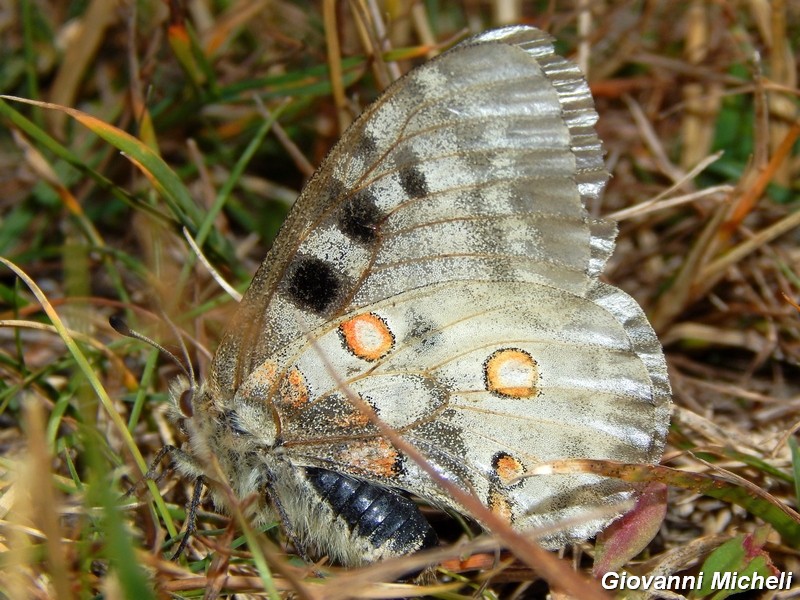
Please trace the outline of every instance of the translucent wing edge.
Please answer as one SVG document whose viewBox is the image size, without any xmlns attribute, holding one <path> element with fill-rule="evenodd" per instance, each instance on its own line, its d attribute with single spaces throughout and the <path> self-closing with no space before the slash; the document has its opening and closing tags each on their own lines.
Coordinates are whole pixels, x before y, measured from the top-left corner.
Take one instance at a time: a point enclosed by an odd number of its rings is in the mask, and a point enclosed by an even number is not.
<svg viewBox="0 0 800 600">
<path fill-rule="evenodd" d="M 590 261 L 587 270 L 588 275 L 593 278 L 597 278 L 602 273 L 608 260 L 613 253 L 615 246 L 615 241 L 617 233 L 617 225 L 614 221 L 603 219 L 590 220 L 590 229 L 591 233 L 590 240 Z"/>
<path fill-rule="evenodd" d="M 541 67 L 554 86 L 561 104 L 563 115 L 571 134 L 572 140 L 571 146 L 576 158 L 578 170 L 576 180 L 585 201 L 598 198 L 602 191 L 608 178 L 608 174 L 604 166 L 602 145 L 594 129 L 598 116 L 594 108 L 594 102 L 587 82 L 579 67 L 574 63 L 557 55 L 550 36 L 540 30 L 524 26 L 512 26 L 488 31 L 466 40 L 461 44 L 472 44 L 488 42 L 502 42 L 519 47 L 531 56 Z"/>
<path fill-rule="evenodd" d="M 473 44 L 496 42 L 514 45 L 525 51 L 540 65 L 556 91 L 571 138 L 570 146 L 576 161 L 575 180 L 584 206 L 591 206 L 601 195 L 609 176 L 604 164 L 602 144 L 594 128 L 598 118 L 589 86 L 579 67 L 575 63 L 556 55 L 551 36 L 540 30 L 525 26 L 511 26 L 484 32 L 466 40 L 461 44 Z M 590 225 L 592 236 L 590 241 L 592 255 L 587 273 L 592 277 L 599 276 L 613 251 L 617 230 L 613 222 L 602 220 L 591 220 Z"/>
<path fill-rule="evenodd" d="M 652 383 L 652 403 L 655 408 L 655 415 L 652 446 L 650 452 L 650 460 L 655 463 L 659 461 L 664 449 L 666 436 L 669 425 L 672 393 L 669 381 L 666 362 L 661 345 L 643 310 L 633 298 L 620 289 L 597 281 L 588 292 L 587 298 L 604 308 L 620 322 L 628 333 L 633 350 L 641 360 L 648 372 Z"/>
</svg>

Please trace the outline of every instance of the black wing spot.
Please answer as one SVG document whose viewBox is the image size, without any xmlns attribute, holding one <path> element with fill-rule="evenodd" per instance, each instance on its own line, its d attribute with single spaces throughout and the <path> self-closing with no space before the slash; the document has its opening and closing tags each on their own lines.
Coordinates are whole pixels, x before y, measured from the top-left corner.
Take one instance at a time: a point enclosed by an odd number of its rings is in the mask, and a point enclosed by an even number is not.
<svg viewBox="0 0 800 600">
<path fill-rule="evenodd" d="M 327 202 L 328 205 L 335 205 L 338 201 L 346 192 L 346 187 L 341 181 L 334 177 L 330 177 L 326 184 Z"/>
<path fill-rule="evenodd" d="M 342 293 L 343 285 L 343 279 L 330 264 L 317 257 L 299 257 L 291 266 L 287 278 L 287 288 L 290 298 L 296 305 L 310 310 L 319 315 L 325 314 L 336 302 Z"/>
<path fill-rule="evenodd" d="M 357 140 L 355 146 L 355 154 L 365 159 L 371 159 L 377 150 L 377 145 L 373 136 L 366 132 L 362 132 L 361 136 Z"/>
<path fill-rule="evenodd" d="M 370 192 L 362 190 L 346 201 L 342 206 L 338 221 L 338 226 L 345 235 L 358 242 L 365 244 L 371 244 L 377 238 L 377 229 L 384 215 L 378 207 L 374 195 Z"/>
<path fill-rule="evenodd" d="M 399 172 L 400 183 L 402 188 L 409 198 L 420 198 L 428 195 L 429 191 L 425 176 L 416 166 L 408 166 L 402 168 Z"/>
</svg>

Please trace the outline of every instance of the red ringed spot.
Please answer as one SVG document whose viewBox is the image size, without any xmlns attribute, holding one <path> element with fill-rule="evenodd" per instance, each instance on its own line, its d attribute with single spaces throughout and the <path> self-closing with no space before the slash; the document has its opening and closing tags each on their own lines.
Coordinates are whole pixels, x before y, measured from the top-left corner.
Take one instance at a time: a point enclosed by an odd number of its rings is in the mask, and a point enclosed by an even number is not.
<svg viewBox="0 0 800 600">
<path fill-rule="evenodd" d="M 386 356 L 393 346 L 395 341 L 394 336 L 385 320 L 381 317 L 374 313 L 364 313 L 340 324 L 339 330 L 346 349 L 357 357 L 367 361 L 375 361 Z"/>
<path fill-rule="evenodd" d="M 507 496 L 497 489 L 491 489 L 488 495 L 487 501 L 487 505 L 491 512 L 508 523 L 512 523 L 514 519 L 513 509 L 510 501 Z"/>
<path fill-rule="evenodd" d="M 281 404 L 297 408 L 309 402 L 309 390 L 304 377 L 301 371 L 295 367 L 288 372 L 282 382 L 280 390 Z"/>
<path fill-rule="evenodd" d="M 384 479 L 388 479 L 397 476 L 402 470 L 400 455 L 390 442 L 382 437 L 371 440 L 358 441 L 349 444 L 341 453 L 338 461 L 346 464 L 358 472 Z"/>
<path fill-rule="evenodd" d="M 370 424 L 369 417 L 363 412 L 354 406 L 352 411 L 345 414 L 334 417 L 334 421 L 337 427 L 344 429 L 352 429 L 356 428 L 360 429 L 365 427 Z"/>
<path fill-rule="evenodd" d="M 535 397 L 540 391 L 538 385 L 540 379 L 538 364 L 528 352 L 515 348 L 504 348 L 496 351 L 487 358 L 484 364 L 484 374 L 485 386 L 488 391 L 501 396 L 512 398 L 526 398 Z"/>
<path fill-rule="evenodd" d="M 515 482 L 516 479 L 525 474 L 525 467 L 518 459 L 507 453 L 503 452 L 499 452 L 492 458 L 492 464 L 499 481 L 504 485 L 508 485 Z"/>
</svg>

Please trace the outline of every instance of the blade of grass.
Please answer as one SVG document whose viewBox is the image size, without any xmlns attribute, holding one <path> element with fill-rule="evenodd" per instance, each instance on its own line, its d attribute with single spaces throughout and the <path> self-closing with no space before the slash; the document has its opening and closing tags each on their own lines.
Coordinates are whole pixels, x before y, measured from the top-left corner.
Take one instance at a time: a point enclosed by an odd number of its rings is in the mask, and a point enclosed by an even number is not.
<svg viewBox="0 0 800 600">
<path fill-rule="evenodd" d="M 47 560 L 52 578 L 51 582 L 58 598 L 72 598 L 66 548 L 62 541 L 64 534 L 59 519 L 62 507 L 49 477 L 33 477 L 30 482 L 29 492 L 31 496 L 30 500 L 36 508 L 34 515 L 45 537 Z M 46 440 L 45 431 L 45 418 L 41 404 L 32 397 L 28 397 L 23 407 L 30 458 L 30 465 L 35 473 L 49 473 L 52 460 L 51 452 Z"/>
<path fill-rule="evenodd" d="M 25 76 L 28 94 L 33 98 L 37 98 L 40 96 L 37 71 L 36 67 L 37 61 L 37 53 L 34 46 L 34 33 L 36 29 L 33 20 L 33 0 L 21 0 L 20 4 L 21 12 L 21 18 L 23 29 L 23 36 L 25 63 Z M 34 118 L 40 125 L 43 121 L 41 111 L 37 110 L 34 113 Z"/>
<path fill-rule="evenodd" d="M 795 502 L 796 505 L 800 505 L 800 450 L 796 439 L 793 435 L 788 441 L 791 452 L 792 462 L 792 468 L 794 476 Z"/>
<path fill-rule="evenodd" d="M 256 152 L 261 146 L 271 128 L 287 105 L 285 103 L 271 113 L 269 117 L 262 123 L 233 168 L 229 176 L 217 195 L 212 206 L 201 223 L 194 240 L 197 245 L 201 247 L 211 233 L 216 218 L 223 208 L 235 186 L 239 181 L 246 167 Z M 183 289 L 194 265 L 196 260 L 195 255 L 189 255 L 181 273 L 177 289 Z"/>
<path fill-rule="evenodd" d="M 62 320 L 38 285 L 21 269 L 8 259 L 0 256 L 0 262 L 12 271 L 26 284 L 42 307 L 68 349 L 74 360 L 99 399 L 143 476 L 147 473 L 148 468 L 146 463 L 121 416 L 115 409 L 112 402 L 85 356 L 65 326 Z M 148 480 L 147 484 L 160 513 L 171 535 L 176 537 L 177 533 L 168 510 L 153 481 Z"/>
<path fill-rule="evenodd" d="M 169 217 L 148 204 L 144 203 L 115 184 L 103 175 L 87 166 L 82 160 L 38 126 L 13 108 L 6 102 L 1 99 L 6 96 L 0 96 L 0 117 L 4 117 L 13 125 L 19 129 L 38 144 L 93 180 L 103 191 L 107 192 L 128 205 L 146 212 L 155 218 L 165 223 L 169 223 Z"/>
<path fill-rule="evenodd" d="M 202 213 L 194 202 L 185 186 L 159 155 L 141 141 L 121 130 L 92 116 L 72 108 L 51 103 L 36 101 L 18 97 L 4 95 L 0 98 L 28 104 L 64 113 L 73 118 L 119 150 L 140 169 L 145 176 L 149 179 L 182 224 L 193 231 L 202 220 Z"/>
</svg>

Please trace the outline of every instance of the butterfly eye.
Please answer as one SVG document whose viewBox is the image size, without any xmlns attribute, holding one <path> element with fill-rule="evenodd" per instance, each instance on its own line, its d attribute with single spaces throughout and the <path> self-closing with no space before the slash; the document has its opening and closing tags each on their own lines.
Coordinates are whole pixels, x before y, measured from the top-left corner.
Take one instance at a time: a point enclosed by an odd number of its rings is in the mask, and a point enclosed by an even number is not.
<svg viewBox="0 0 800 600">
<path fill-rule="evenodd" d="M 193 401 L 193 389 L 190 388 L 183 391 L 180 395 L 178 404 L 181 412 L 185 417 L 190 418 L 192 417 L 194 412 Z"/>
</svg>

